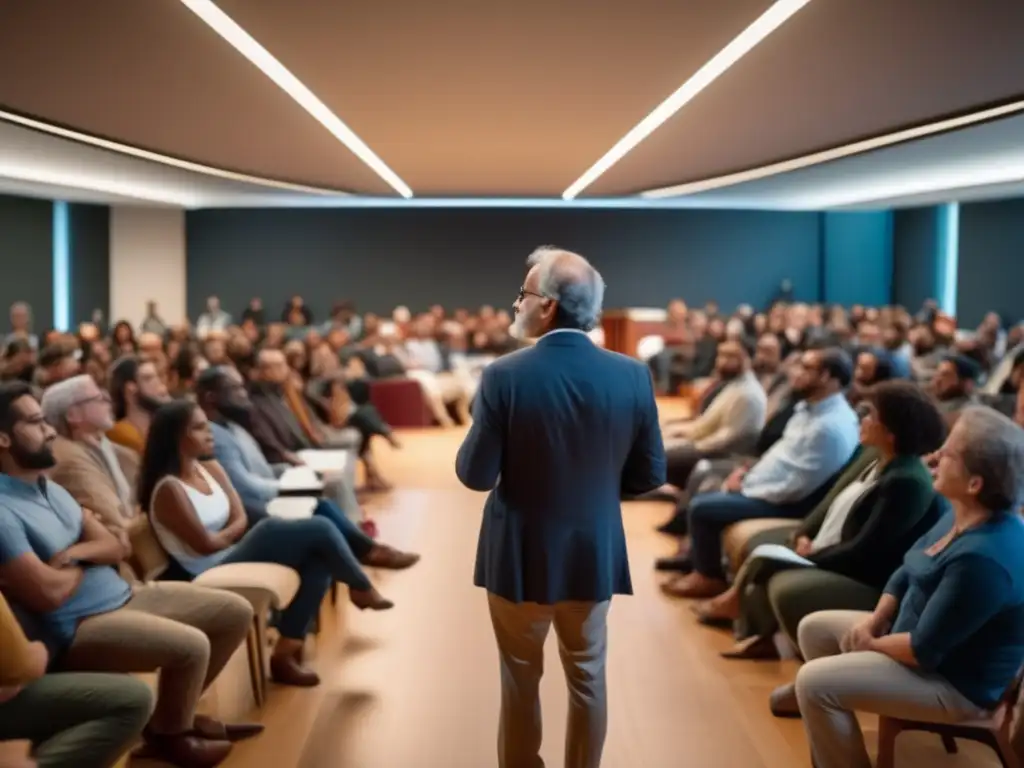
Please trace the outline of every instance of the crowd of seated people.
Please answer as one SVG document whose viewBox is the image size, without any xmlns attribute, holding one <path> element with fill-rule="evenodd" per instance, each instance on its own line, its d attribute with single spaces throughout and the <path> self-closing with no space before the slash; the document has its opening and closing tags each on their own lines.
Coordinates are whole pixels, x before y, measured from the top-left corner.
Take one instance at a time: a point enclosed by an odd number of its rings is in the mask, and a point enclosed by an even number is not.
<svg viewBox="0 0 1024 768">
<path fill-rule="evenodd" d="M 271 676 L 283 685 L 316 685 L 319 678 L 302 654 L 321 602 L 333 583 L 344 582 L 356 607 L 384 611 L 392 604 L 374 588 L 364 568 L 410 568 L 418 557 L 377 542 L 359 495 L 391 488 L 373 454 L 374 438 L 401 445 L 369 395 L 374 380 L 404 376 L 417 382 L 436 422 L 444 427 L 469 419 L 479 372 L 492 358 L 519 348 L 506 313 L 485 306 L 475 313 L 436 307 L 415 316 L 403 306 L 384 319 L 341 301 L 321 323 L 300 296 L 293 296 L 275 322 L 256 298 L 234 319 L 213 296 L 194 326 L 166 324 L 151 302 L 142 326 L 81 324 L 76 333 L 33 332 L 30 307 L 15 304 L 3 353 L 0 394 L 0 630 L 21 650 L 0 668 L 0 714 L 22 700 L 26 714 L 60 699 L 67 716 L 41 729 L 20 718 L 0 717 L 0 739 L 29 738 L 40 766 L 108 766 L 141 731 L 149 751 L 178 766 L 218 765 L 234 742 L 260 733 L 260 724 L 225 724 L 194 713 L 199 698 L 245 637 L 253 608 L 237 595 L 188 583 L 216 566 L 244 562 L 286 565 L 299 575 L 299 592 L 278 618 Z M 726 318 L 712 302 L 699 311 L 670 303 L 662 348 L 649 361 L 658 388 L 691 395 L 694 417 L 664 424 L 670 484 L 654 495 L 671 500 L 675 511 L 660 529 L 678 540 L 677 554 L 658 561 L 667 595 L 689 599 L 699 622 L 732 630 L 737 644 L 723 655 L 737 659 L 775 658 L 786 642 L 807 661 L 795 682 L 772 693 L 772 712 L 804 718 L 818 768 L 861 765 L 862 738 L 850 724 L 853 710 L 911 716 L 927 695 L 938 696 L 947 714 L 921 709 L 926 717 L 968 718 L 992 707 L 1024 658 L 1019 587 L 1024 571 L 1008 554 L 1018 533 L 1024 416 L 1024 332 L 991 316 L 969 334 L 928 304 L 914 317 L 898 307 L 846 309 L 779 302 L 762 314 L 745 305 Z M 288 468 L 308 465 L 308 451 L 349 456 L 301 520 L 273 516 Z M 159 581 L 141 585 L 129 566 L 129 534 L 146 520 L 170 563 Z M 902 698 L 879 660 L 854 657 L 867 648 L 909 675 Z M 147 687 L 120 673 L 164 669 L 154 705 Z M 973 619 L 951 632 L 949 622 L 969 602 Z M 356 489 L 356 460 L 364 466 L 365 488 Z M 107 708 L 87 704 L 106 690 Z M 874 611 L 868 619 L 837 611 Z M 738 551 L 726 541 L 740 530 Z M 973 581 L 987 585 L 980 601 Z"/>
<path fill-rule="evenodd" d="M 313 686 L 321 679 L 304 655 L 307 636 L 316 630 L 321 605 L 336 583 L 345 584 L 350 602 L 358 609 L 387 610 L 394 606 L 371 582 L 372 569 L 407 569 L 419 558 L 381 543 L 363 515 L 363 495 L 390 489 L 372 455 L 373 438 L 400 443 L 367 394 L 374 377 L 418 371 L 447 407 L 449 389 L 459 388 L 459 403 L 447 419 L 468 418 L 475 368 L 511 349 L 507 317 L 485 307 L 478 315 L 446 318 L 438 308 L 413 319 L 400 310 L 390 321 L 355 316 L 350 305 L 338 305 L 327 323 L 313 327 L 310 309 L 297 298 L 290 301 L 285 323 L 262 324 L 262 306 L 253 301 L 238 327 L 212 302 L 195 331 L 165 325 L 151 304 L 141 329 L 120 322 L 108 333 L 88 322 L 75 333 L 32 333 L 28 308 L 16 305 L 4 354 L 0 392 L 0 625 L 5 646 L 0 674 L 0 741 L 30 740 L 36 766 L 110 766 L 141 736 L 145 754 L 178 766 L 215 766 L 227 758 L 235 741 L 260 734 L 260 723 L 224 723 L 196 713 L 199 700 L 246 638 L 253 624 L 253 604 L 229 589 L 201 586 L 204 573 L 235 564 L 272 564 L 295 572 L 298 586 L 293 598 L 273 616 L 276 641 L 269 658 L 270 678 L 282 685 Z M 314 481 L 306 515 L 275 514 L 275 501 L 292 494 L 283 479 L 292 467 L 305 467 Z M 131 544 L 140 529 L 149 531 L 166 560 L 158 574 L 143 573 Z M 309 468 L 310 455 L 338 463 L 338 473 Z M 127 674 L 159 671 L 157 690 Z M 357 460 L 364 464 L 366 488 L 355 488 Z"/>
<path fill-rule="evenodd" d="M 993 711 L 1024 665 L 1024 561 L 1018 557 L 1024 529 L 1024 325 L 1004 331 L 993 314 L 973 333 L 957 332 L 955 322 L 927 304 L 915 318 L 899 308 L 831 308 L 778 304 L 762 316 L 742 307 L 729 319 L 709 311 L 691 312 L 678 300 L 670 304 L 663 348 L 649 360 L 654 378 L 674 392 L 696 391 L 693 417 L 663 424 L 671 485 L 653 495 L 672 500 L 676 511 L 658 530 L 678 538 L 678 553 L 655 564 L 670 575 L 661 588 L 670 596 L 688 598 L 699 623 L 731 631 L 737 643 L 721 655 L 731 659 L 776 659 L 787 650 L 806 660 L 794 684 L 783 685 L 771 695 L 771 710 L 779 717 L 803 717 L 817 768 L 871 766 L 854 712 L 943 723 L 978 721 Z"/>
</svg>

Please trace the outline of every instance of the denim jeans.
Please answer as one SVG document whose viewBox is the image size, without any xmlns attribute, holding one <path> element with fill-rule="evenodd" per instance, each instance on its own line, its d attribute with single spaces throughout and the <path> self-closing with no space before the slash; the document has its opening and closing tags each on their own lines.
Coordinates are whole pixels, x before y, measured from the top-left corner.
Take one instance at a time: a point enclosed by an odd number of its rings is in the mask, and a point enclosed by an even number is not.
<svg viewBox="0 0 1024 768">
<path fill-rule="evenodd" d="M 779 505 L 748 497 L 738 493 L 713 492 L 699 495 L 692 500 L 689 509 L 689 529 L 691 540 L 691 559 L 694 571 L 708 577 L 721 579 L 725 577 L 722 561 L 723 557 L 721 538 L 726 527 L 743 520 L 774 517 L 800 519 L 809 511 L 806 503 Z"/>
<path fill-rule="evenodd" d="M 372 541 L 329 500 L 320 500 L 312 518 L 301 520 L 287 520 L 271 517 L 259 523 L 237 543 L 222 563 L 264 562 L 286 565 L 300 574 L 300 587 L 290 605 L 282 611 L 278 628 L 282 636 L 293 639 L 304 639 L 318 613 L 322 602 L 333 581 L 341 581 L 354 590 L 368 590 L 372 586 L 358 561 L 374 546 Z"/>
</svg>

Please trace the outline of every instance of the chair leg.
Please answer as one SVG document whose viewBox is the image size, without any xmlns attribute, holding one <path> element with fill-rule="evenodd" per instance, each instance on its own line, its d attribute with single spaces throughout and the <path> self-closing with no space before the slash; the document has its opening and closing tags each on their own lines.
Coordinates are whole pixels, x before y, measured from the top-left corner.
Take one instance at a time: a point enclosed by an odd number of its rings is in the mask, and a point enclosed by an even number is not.
<svg viewBox="0 0 1024 768">
<path fill-rule="evenodd" d="M 263 688 L 263 676 L 261 654 L 259 648 L 259 634 L 255 622 L 259 620 L 254 618 L 254 624 L 250 629 L 246 640 L 247 646 L 247 655 L 252 693 L 257 707 L 262 707 L 264 703 Z"/>
<path fill-rule="evenodd" d="M 958 746 L 954 737 L 947 734 L 942 734 L 941 739 L 944 747 L 947 754 L 952 755 L 958 754 Z"/>
<path fill-rule="evenodd" d="M 1002 729 L 993 733 L 993 746 L 999 757 L 1003 768 L 1022 768 L 1022 762 L 1014 747 L 1009 734 Z"/>
<path fill-rule="evenodd" d="M 880 717 L 878 733 L 878 751 L 876 768 L 895 768 L 895 746 L 896 738 L 902 730 L 898 723 L 890 718 Z"/>
<path fill-rule="evenodd" d="M 267 697 L 268 680 L 267 643 L 267 630 L 266 617 L 264 612 L 259 612 L 255 618 L 256 626 L 256 633 L 257 637 L 256 642 L 258 650 L 258 666 L 260 674 L 261 699 L 265 701 Z"/>
</svg>

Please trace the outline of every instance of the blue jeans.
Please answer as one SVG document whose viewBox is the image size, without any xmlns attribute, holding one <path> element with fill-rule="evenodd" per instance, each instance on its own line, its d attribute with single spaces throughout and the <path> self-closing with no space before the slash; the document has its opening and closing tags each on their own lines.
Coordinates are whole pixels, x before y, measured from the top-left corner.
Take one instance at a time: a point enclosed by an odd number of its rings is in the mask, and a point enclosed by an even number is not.
<svg viewBox="0 0 1024 768">
<path fill-rule="evenodd" d="M 258 562 L 280 564 L 294 569 L 300 575 L 300 587 L 291 603 L 282 612 L 278 628 L 282 636 L 291 639 L 304 639 L 317 615 L 325 595 L 334 581 L 344 582 L 352 589 L 363 591 L 372 587 L 359 562 L 374 546 L 373 541 L 348 519 L 332 501 L 320 500 L 312 518 L 304 520 L 287 520 L 270 517 L 258 523 L 234 546 L 222 563 L 247 563 Z"/>
<path fill-rule="evenodd" d="M 689 508 L 689 531 L 691 539 L 691 562 L 695 572 L 711 578 L 724 579 L 722 543 L 722 534 L 727 527 L 742 520 L 773 517 L 800 519 L 809 511 L 806 503 L 779 505 L 748 497 L 738 493 L 713 492 L 696 496 L 691 502 Z"/>
</svg>

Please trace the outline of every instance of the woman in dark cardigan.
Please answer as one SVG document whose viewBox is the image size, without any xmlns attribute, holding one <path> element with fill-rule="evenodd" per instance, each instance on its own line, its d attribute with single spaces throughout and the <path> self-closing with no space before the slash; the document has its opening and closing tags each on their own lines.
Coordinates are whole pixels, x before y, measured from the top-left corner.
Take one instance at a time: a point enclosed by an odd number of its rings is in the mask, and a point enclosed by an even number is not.
<svg viewBox="0 0 1024 768">
<path fill-rule="evenodd" d="M 779 628 L 767 600 L 766 586 L 771 577 L 783 570 L 814 567 L 836 573 L 880 591 L 900 564 L 907 549 L 935 522 L 939 513 L 930 473 L 920 457 L 938 449 L 946 435 L 945 423 L 936 405 L 922 389 L 909 382 L 896 380 L 879 384 L 865 392 L 861 413 L 861 449 L 876 459 L 863 461 L 861 471 L 844 474 L 845 487 L 834 493 L 826 512 L 799 529 L 790 548 L 766 544 L 754 549 L 728 592 L 713 600 L 694 606 L 699 617 L 704 623 L 735 622 L 738 646 L 722 654 L 729 658 L 772 658 L 775 653 L 773 637 Z"/>
</svg>

